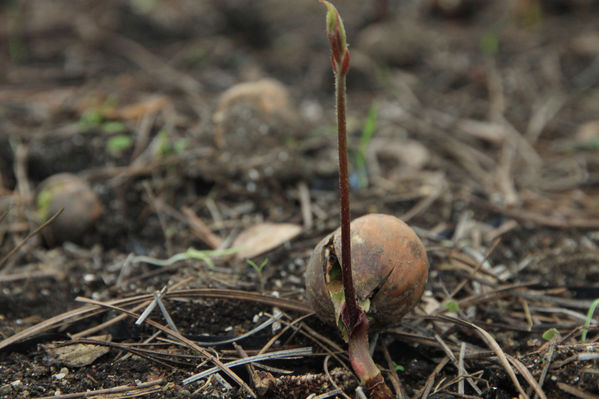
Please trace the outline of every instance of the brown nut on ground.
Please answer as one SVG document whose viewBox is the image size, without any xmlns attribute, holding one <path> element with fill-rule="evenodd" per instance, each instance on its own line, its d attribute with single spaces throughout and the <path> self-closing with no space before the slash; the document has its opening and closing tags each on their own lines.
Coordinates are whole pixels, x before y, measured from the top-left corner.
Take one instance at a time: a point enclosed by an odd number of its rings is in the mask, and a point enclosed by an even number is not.
<svg viewBox="0 0 599 399">
<path fill-rule="evenodd" d="M 47 226 L 43 233 L 45 238 L 51 245 L 65 241 L 79 241 L 83 233 L 87 231 L 99 217 L 103 211 L 103 207 L 99 199 L 87 182 L 73 174 L 61 173 L 49 177 L 40 184 L 36 200 L 38 218 L 43 222 L 63 208 L 64 210 L 57 219 Z"/>
<path fill-rule="evenodd" d="M 286 138 L 293 136 L 299 120 L 288 90 L 282 83 L 273 79 L 262 79 L 257 81 L 240 83 L 226 90 L 220 97 L 218 107 L 213 117 L 215 135 L 214 140 L 219 147 L 227 146 L 239 150 L 247 150 L 249 142 L 253 140 L 260 143 L 260 147 L 269 148 L 273 146 L 282 144 Z"/>
<path fill-rule="evenodd" d="M 400 320 L 420 300 L 428 275 L 428 261 L 425 247 L 410 227 L 394 216 L 381 214 L 369 214 L 351 221 L 351 241 L 352 273 L 356 296 L 359 303 L 369 302 L 369 309 L 365 309 L 374 329 L 398 324 Z M 308 301 L 316 313 L 324 320 L 335 323 L 335 312 L 333 303 L 327 289 L 327 282 L 335 278 L 331 273 L 338 269 L 341 262 L 341 230 L 337 230 L 323 239 L 315 248 L 306 270 L 306 288 Z"/>
</svg>

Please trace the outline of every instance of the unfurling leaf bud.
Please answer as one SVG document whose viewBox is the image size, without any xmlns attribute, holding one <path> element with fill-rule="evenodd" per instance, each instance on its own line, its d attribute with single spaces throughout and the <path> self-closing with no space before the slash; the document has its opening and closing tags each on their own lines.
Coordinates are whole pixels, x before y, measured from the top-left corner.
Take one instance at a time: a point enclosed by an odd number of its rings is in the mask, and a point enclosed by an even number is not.
<svg viewBox="0 0 599 399">
<path fill-rule="evenodd" d="M 332 65 L 335 72 L 344 75 L 347 73 L 349 66 L 349 54 L 345 30 L 342 19 L 333 4 L 325 0 L 320 0 L 328 9 L 326 17 L 326 27 L 332 53 Z"/>
</svg>

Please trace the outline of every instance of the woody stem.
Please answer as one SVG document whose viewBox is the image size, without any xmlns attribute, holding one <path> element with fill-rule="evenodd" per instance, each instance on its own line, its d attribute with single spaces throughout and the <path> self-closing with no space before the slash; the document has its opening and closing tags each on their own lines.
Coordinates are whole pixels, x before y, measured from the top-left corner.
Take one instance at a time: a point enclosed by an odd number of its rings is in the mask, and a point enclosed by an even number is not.
<svg viewBox="0 0 599 399">
<path fill-rule="evenodd" d="M 341 73 L 341 68 L 338 68 L 335 74 L 337 123 L 338 137 L 339 177 L 340 206 L 341 210 L 341 240 L 342 278 L 345 296 L 345 300 L 351 328 L 357 323 L 359 312 L 355 294 L 352 276 L 351 260 L 350 225 L 351 220 L 350 211 L 350 199 L 349 176 L 347 145 L 346 112 L 346 97 L 345 74 Z"/>
</svg>

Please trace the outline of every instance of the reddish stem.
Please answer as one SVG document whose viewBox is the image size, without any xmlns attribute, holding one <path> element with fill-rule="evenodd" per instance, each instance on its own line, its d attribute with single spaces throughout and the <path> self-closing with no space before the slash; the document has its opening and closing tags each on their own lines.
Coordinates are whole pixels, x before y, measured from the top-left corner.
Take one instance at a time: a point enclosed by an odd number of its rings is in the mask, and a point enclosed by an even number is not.
<svg viewBox="0 0 599 399">
<path fill-rule="evenodd" d="M 347 144 L 346 117 L 346 109 L 345 74 L 342 73 L 341 68 L 338 67 L 335 75 L 336 87 L 337 120 L 338 138 L 339 174 L 340 204 L 341 210 L 341 252 L 342 282 L 343 282 L 347 314 L 349 323 L 346 327 L 350 332 L 358 321 L 359 314 L 358 305 L 355 297 L 355 293 L 352 275 L 351 260 L 351 250 L 350 227 L 351 218 L 350 213 L 350 195 Z"/>
<path fill-rule="evenodd" d="M 357 323 L 349 334 L 348 346 L 350 359 L 353 369 L 363 382 L 370 393 L 369 399 L 392 399 L 393 395 L 390 389 L 385 383 L 383 376 L 370 355 L 368 337 L 369 322 L 366 314 L 362 311 Z"/>
<path fill-rule="evenodd" d="M 346 113 L 346 91 L 345 82 L 350 60 L 343 25 L 336 9 L 325 0 L 321 0 L 329 10 L 327 17 L 327 27 L 332 53 L 331 61 L 335 75 L 339 165 L 339 182 L 341 217 L 341 271 L 345 302 L 341 309 L 341 319 L 347 332 L 350 360 L 356 373 L 369 390 L 371 399 L 393 399 L 392 393 L 386 385 L 383 376 L 371 357 L 369 350 L 368 337 L 369 322 L 366 313 L 358 304 L 355 294 L 351 265 L 350 196 L 347 144 Z"/>
</svg>

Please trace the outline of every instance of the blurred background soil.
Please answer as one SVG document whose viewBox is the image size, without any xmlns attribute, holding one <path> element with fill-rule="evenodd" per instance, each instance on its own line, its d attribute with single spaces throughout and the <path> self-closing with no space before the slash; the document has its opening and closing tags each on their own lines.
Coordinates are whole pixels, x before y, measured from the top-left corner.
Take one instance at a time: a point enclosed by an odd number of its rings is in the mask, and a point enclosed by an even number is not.
<svg viewBox="0 0 599 399">
<path fill-rule="evenodd" d="M 0 341 L 53 316 L 80 306 L 77 296 L 106 301 L 181 283 L 180 288 L 227 288 L 271 294 L 303 301 L 305 264 L 315 244 L 338 225 L 337 168 L 333 83 L 324 23 L 325 8 L 316 1 L 170 0 L 0 0 Z M 599 290 L 599 5 L 593 0 L 457 0 L 453 1 L 339 0 L 335 3 L 344 19 L 352 56 L 348 82 L 348 119 L 353 218 L 371 212 L 390 213 L 410 223 L 426 244 L 432 269 L 424 299 L 402 329 L 384 334 L 382 341 L 396 365 L 406 396 L 510 398 L 522 393 L 482 338 L 463 326 L 433 322 L 425 317 L 449 313 L 485 328 L 507 354 L 520 360 L 550 398 L 599 396 L 598 331 L 593 321 L 586 342 L 580 340 L 581 325 Z M 47 397 L 162 379 L 158 390 L 139 393 L 148 397 L 243 397 L 235 385 L 183 386 L 181 381 L 197 371 L 198 360 L 169 366 L 135 356 L 124 358 L 116 348 L 84 366 L 67 366 L 44 346 L 113 317 L 102 314 L 57 326 L 0 350 L 0 398 Z M 273 306 L 240 300 L 198 298 L 167 303 L 178 330 L 197 337 L 238 335 L 253 328 Z M 294 372 L 270 385 L 264 397 L 304 397 L 334 388 L 326 377 L 323 350 L 302 334 L 279 340 L 276 347 L 313 346 L 318 355 L 276 365 Z M 112 343 L 141 342 L 156 331 L 125 321 L 110 328 Z M 471 383 L 463 387 L 463 374 L 454 363 L 435 369 L 450 352 L 458 356 L 462 342 L 478 354 L 465 357 Z M 335 330 L 310 316 L 305 325 L 345 347 Z M 334 379 L 352 396 L 356 381 L 348 369 L 337 369 Z M 260 349 L 274 334 L 267 329 L 242 342 L 245 349 Z M 185 253 L 190 248 L 202 251 L 202 255 L 160 267 L 154 262 Z M 64 207 L 64 212 L 38 235 L 26 236 Z M 239 254 L 217 252 L 244 244 L 252 250 Z M 529 396 L 535 393 L 521 371 L 517 377 Z M 261 275 L 245 261 L 267 262 Z M 543 340 L 543 332 L 555 327 L 559 338 Z M 238 355 L 229 347 L 219 355 Z"/>
</svg>

